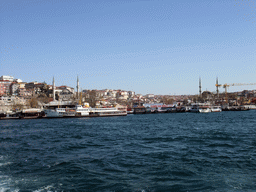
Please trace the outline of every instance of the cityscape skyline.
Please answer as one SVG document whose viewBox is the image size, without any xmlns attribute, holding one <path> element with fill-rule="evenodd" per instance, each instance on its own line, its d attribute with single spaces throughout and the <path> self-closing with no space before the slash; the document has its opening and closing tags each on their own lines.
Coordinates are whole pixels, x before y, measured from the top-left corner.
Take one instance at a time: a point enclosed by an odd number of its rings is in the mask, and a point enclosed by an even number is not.
<svg viewBox="0 0 256 192">
<path fill-rule="evenodd" d="M 73 0 L 59 1 L 55 0 L 47 1 L 21 1 L 0 1 L 1 8 L 0 53 L 0 70 L 2 75 L 10 75 L 27 82 L 34 81 L 51 83 L 54 75 L 56 84 L 76 87 L 76 79 L 79 75 L 80 87 L 84 89 L 114 89 L 131 90 L 141 94 L 172 95 L 198 94 L 198 80 L 201 76 L 202 84 L 202 90 L 216 91 L 215 84 L 217 76 L 220 84 L 231 83 L 256 83 L 255 74 L 256 70 L 255 59 L 256 44 L 255 31 L 255 1 L 239 1 L 231 0 L 223 2 L 216 1 L 212 2 L 199 1 L 141 1 L 137 0 L 131 1 L 89 1 Z M 240 87 L 230 87 L 228 91 L 232 92 L 247 89 L 253 90 L 255 86 L 242 86 Z M 220 87 L 219 92 L 225 92 Z"/>
</svg>

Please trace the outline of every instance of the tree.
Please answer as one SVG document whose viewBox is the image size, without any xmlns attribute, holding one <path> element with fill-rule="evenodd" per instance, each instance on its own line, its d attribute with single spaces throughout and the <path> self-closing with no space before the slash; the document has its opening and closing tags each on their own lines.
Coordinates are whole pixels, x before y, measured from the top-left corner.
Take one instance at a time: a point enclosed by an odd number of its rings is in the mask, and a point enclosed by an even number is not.
<svg viewBox="0 0 256 192">
<path fill-rule="evenodd" d="M 39 106 L 38 103 L 38 99 L 36 97 L 32 97 L 28 102 L 29 107 L 33 108 L 37 108 Z"/>
<path fill-rule="evenodd" d="M 51 98 L 47 97 L 48 96 L 44 93 L 41 93 L 37 98 L 38 102 L 43 103 L 41 104 L 45 104 L 49 103 L 50 99 Z"/>
<path fill-rule="evenodd" d="M 84 98 L 85 102 L 88 102 L 91 107 L 95 107 L 96 105 L 96 100 L 97 102 L 96 95 L 96 91 L 94 90 L 89 91 L 87 93 L 87 97 Z"/>
<path fill-rule="evenodd" d="M 174 99 L 168 96 L 164 96 L 162 99 L 162 102 L 165 104 L 173 104 L 174 100 Z"/>
</svg>

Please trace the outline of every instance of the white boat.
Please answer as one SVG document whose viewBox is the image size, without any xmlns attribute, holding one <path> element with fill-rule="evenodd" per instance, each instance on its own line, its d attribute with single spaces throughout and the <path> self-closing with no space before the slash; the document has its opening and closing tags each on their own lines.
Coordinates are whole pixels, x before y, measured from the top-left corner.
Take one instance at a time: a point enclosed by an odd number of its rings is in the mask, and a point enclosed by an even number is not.
<svg viewBox="0 0 256 192">
<path fill-rule="evenodd" d="M 77 105 L 75 108 L 76 116 L 89 116 L 90 108 L 88 107 L 84 107 L 81 105 Z"/>
<path fill-rule="evenodd" d="M 63 115 L 54 109 L 44 109 L 45 117 L 53 118 L 54 117 L 63 117 Z"/>
<path fill-rule="evenodd" d="M 166 108 L 158 107 L 157 110 L 158 113 L 167 113 L 167 109 Z"/>
<path fill-rule="evenodd" d="M 89 116 L 93 117 L 112 116 L 123 116 L 127 115 L 127 111 L 125 110 L 119 110 L 116 108 L 90 108 L 87 104 L 86 106 L 78 105 L 77 105 L 73 108 L 62 108 L 50 109 L 46 109 L 44 110 L 46 115 L 46 117 L 89 117 Z"/>
<path fill-rule="evenodd" d="M 68 108 L 56 108 L 55 110 L 63 116 L 63 114 L 67 113 L 66 112 L 66 109 Z"/>
<path fill-rule="evenodd" d="M 186 106 L 185 109 L 186 112 L 190 112 L 191 110 L 191 106 Z"/>
<path fill-rule="evenodd" d="M 66 108 L 65 112 L 63 113 L 63 117 L 75 117 L 76 115 L 76 110 L 72 108 Z"/>
<path fill-rule="evenodd" d="M 211 110 L 213 111 L 211 112 L 221 112 L 222 110 L 220 106 L 213 106 Z"/>
<path fill-rule="evenodd" d="M 83 107 L 82 105 L 77 105 L 73 108 L 56 108 L 56 111 L 63 115 L 63 117 L 80 117 L 89 116 L 89 112 L 90 110 L 88 109 L 91 109 L 87 107 Z"/>
<path fill-rule="evenodd" d="M 119 110 L 116 108 L 89 108 L 90 112 L 90 115 L 88 116 L 95 117 L 111 116 L 125 116 L 127 115 L 127 111 L 123 111 Z"/>
<path fill-rule="evenodd" d="M 129 110 L 131 111 L 127 111 L 127 114 L 133 114 L 134 112 L 134 110 Z"/>
<path fill-rule="evenodd" d="M 220 106 L 213 106 L 211 109 L 212 112 L 221 112 L 222 110 Z"/>
<path fill-rule="evenodd" d="M 212 112 L 211 109 L 211 107 L 207 106 L 202 106 L 200 107 L 199 108 L 199 112 L 202 113 L 207 113 Z"/>
<path fill-rule="evenodd" d="M 62 114 L 55 109 L 44 109 L 45 116 L 49 118 L 52 118 L 63 117 L 63 114 Z"/>
</svg>

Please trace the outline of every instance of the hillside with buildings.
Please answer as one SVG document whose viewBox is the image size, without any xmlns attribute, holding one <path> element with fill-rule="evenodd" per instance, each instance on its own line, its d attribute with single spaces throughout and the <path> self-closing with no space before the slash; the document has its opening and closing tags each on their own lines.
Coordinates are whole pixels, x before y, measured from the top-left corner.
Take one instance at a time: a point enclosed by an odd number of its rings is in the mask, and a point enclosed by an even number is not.
<svg viewBox="0 0 256 192">
<path fill-rule="evenodd" d="M 255 104 L 256 92 L 255 90 L 245 90 L 240 92 L 230 93 L 215 93 L 208 91 L 201 92 L 201 87 L 199 86 L 200 91 L 198 95 L 162 95 L 146 94 L 148 95 L 137 94 L 133 91 L 109 89 L 97 90 L 87 90 L 87 89 L 79 91 L 79 81 L 77 78 L 77 85 L 76 89 L 65 85 L 56 86 L 53 78 L 52 86 L 44 82 L 24 82 L 20 79 L 16 79 L 13 77 L 4 75 L 0 77 L 0 111 L 15 110 L 19 110 L 29 108 L 41 108 L 46 104 L 53 101 L 66 101 L 76 103 L 80 101 L 84 102 L 88 102 L 91 107 L 103 107 L 114 106 L 118 104 L 125 105 L 130 108 L 138 105 L 159 103 L 179 105 L 188 105 L 192 103 L 200 102 L 202 103 L 209 102 L 216 105 L 230 105 Z"/>
</svg>

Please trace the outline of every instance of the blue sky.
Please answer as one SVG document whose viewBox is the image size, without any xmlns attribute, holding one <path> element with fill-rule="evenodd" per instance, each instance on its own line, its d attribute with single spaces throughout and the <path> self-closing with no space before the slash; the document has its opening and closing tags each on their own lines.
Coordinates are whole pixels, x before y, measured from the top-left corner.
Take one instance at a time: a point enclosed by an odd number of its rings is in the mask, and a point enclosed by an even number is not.
<svg viewBox="0 0 256 192">
<path fill-rule="evenodd" d="M 143 94 L 151 93 L 156 94 L 198 94 L 198 79 L 201 75 L 202 83 L 202 90 L 215 91 L 215 83 L 217 75 L 220 84 L 229 83 L 256 83 L 256 41 L 255 37 L 256 27 L 256 0 L 208 0 L 109 0 L 0 0 L 0 75 L 10 75 L 28 82 L 34 81 L 51 83 L 54 75 L 56 85 L 66 85 L 75 87 L 77 75 L 79 76 L 80 84 L 83 89 L 118 89 L 131 90 Z M 228 91 L 237 91 L 245 89 L 255 89 L 255 86 L 242 86 L 240 87 L 231 87 Z M 225 91 L 222 87 L 219 91 Z"/>
</svg>

